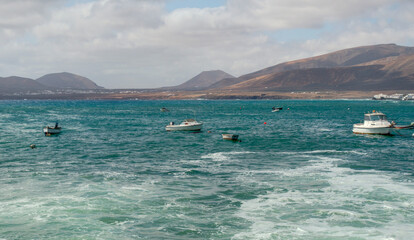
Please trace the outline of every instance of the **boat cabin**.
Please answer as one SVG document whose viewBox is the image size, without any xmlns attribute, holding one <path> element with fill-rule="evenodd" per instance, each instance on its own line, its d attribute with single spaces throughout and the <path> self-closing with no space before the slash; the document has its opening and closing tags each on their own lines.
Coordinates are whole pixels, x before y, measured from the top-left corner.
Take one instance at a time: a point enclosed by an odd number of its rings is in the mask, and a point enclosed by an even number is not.
<svg viewBox="0 0 414 240">
<path fill-rule="evenodd" d="M 372 126 L 385 126 L 389 127 L 391 124 L 387 119 L 386 115 L 382 113 L 378 112 L 374 112 L 370 113 L 364 114 L 364 125 L 367 126 L 367 125 Z"/>
<path fill-rule="evenodd" d="M 358 123 L 353 125 L 353 132 L 359 134 L 375 134 L 386 135 L 390 134 L 390 129 L 393 125 L 388 121 L 386 115 L 382 113 L 374 111 L 372 113 L 368 113 L 364 114 L 364 122 L 362 123 Z"/>
<path fill-rule="evenodd" d="M 364 121 L 387 121 L 387 118 L 385 114 L 381 113 L 370 113 L 368 114 L 364 114 Z"/>
</svg>

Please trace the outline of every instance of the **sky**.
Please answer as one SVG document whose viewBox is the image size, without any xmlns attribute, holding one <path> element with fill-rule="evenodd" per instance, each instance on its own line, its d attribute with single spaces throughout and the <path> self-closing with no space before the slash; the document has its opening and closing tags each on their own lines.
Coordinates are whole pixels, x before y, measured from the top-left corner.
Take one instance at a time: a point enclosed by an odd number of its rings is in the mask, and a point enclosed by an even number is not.
<svg viewBox="0 0 414 240">
<path fill-rule="evenodd" d="M 319 55 L 342 49 L 360 46 L 388 43 L 414 47 L 414 0 L 347 0 L 343 1 L 321 0 L 12 0 L 0 0 L 0 77 L 17 76 L 35 79 L 49 73 L 68 72 L 86 77 L 106 88 L 152 88 L 178 85 L 190 79 L 203 71 L 222 70 L 236 77 L 287 61 Z"/>
</svg>

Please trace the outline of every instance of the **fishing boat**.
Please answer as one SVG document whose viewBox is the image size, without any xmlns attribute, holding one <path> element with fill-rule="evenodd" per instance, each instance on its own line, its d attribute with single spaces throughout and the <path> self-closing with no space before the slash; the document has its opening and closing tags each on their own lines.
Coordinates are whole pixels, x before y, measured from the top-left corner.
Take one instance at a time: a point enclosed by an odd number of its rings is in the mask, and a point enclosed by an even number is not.
<svg viewBox="0 0 414 240">
<path fill-rule="evenodd" d="M 225 140 L 229 140 L 236 141 L 238 140 L 239 135 L 233 134 L 222 134 L 222 138 Z"/>
<path fill-rule="evenodd" d="M 380 112 L 375 112 L 375 110 L 371 113 L 364 114 L 364 122 L 362 123 L 354 124 L 353 127 L 353 133 L 360 134 L 370 134 L 389 135 L 392 127 L 393 127 L 393 123 L 390 123 L 387 119 L 386 115 Z"/>
<path fill-rule="evenodd" d="M 397 130 L 410 129 L 414 129 L 414 121 L 409 125 L 396 125 L 394 121 L 390 122 L 387 119 L 386 115 L 380 112 L 375 112 L 375 110 L 371 113 L 364 114 L 364 123 L 353 124 L 353 132 L 357 134 L 370 134 L 389 135 L 394 132 L 400 135 Z"/>
<path fill-rule="evenodd" d="M 202 127 L 203 123 L 201 122 L 197 122 L 196 120 L 192 119 L 185 119 L 181 124 L 177 125 L 173 122 L 170 122 L 170 124 L 166 126 L 166 130 L 169 131 L 200 131 Z"/>
<path fill-rule="evenodd" d="M 58 123 L 56 123 L 54 127 L 47 126 L 43 128 L 43 131 L 46 136 L 55 135 L 60 133 L 61 131 L 61 127 L 58 126 Z"/>
<path fill-rule="evenodd" d="M 277 112 L 283 109 L 283 107 L 272 107 L 272 112 Z"/>
</svg>

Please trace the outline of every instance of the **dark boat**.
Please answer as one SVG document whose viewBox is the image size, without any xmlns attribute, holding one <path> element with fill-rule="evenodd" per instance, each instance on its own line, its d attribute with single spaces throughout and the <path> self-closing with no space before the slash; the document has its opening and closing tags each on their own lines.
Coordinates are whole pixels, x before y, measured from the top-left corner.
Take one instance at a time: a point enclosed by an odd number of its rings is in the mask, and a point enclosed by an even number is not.
<svg viewBox="0 0 414 240">
<path fill-rule="evenodd" d="M 284 108 L 282 107 L 272 107 L 272 112 L 276 112 L 281 110 Z"/>
</svg>

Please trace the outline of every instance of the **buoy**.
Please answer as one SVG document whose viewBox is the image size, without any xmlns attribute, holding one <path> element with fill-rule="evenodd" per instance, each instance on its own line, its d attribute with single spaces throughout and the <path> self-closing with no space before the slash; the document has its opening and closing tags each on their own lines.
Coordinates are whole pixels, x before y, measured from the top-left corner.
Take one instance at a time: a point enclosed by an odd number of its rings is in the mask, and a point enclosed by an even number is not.
<svg viewBox="0 0 414 240">
<path fill-rule="evenodd" d="M 373 113 L 375 113 L 375 110 L 373 110 Z"/>
<path fill-rule="evenodd" d="M 209 133 L 211 133 L 211 131 L 206 131 Z"/>
<path fill-rule="evenodd" d="M 33 149 L 37 147 L 36 146 L 35 144 L 31 144 L 30 147 L 31 148 Z"/>
<path fill-rule="evenodd" d="M 265 121 L 264 124 L 267 124 Z"/>
</svg>

